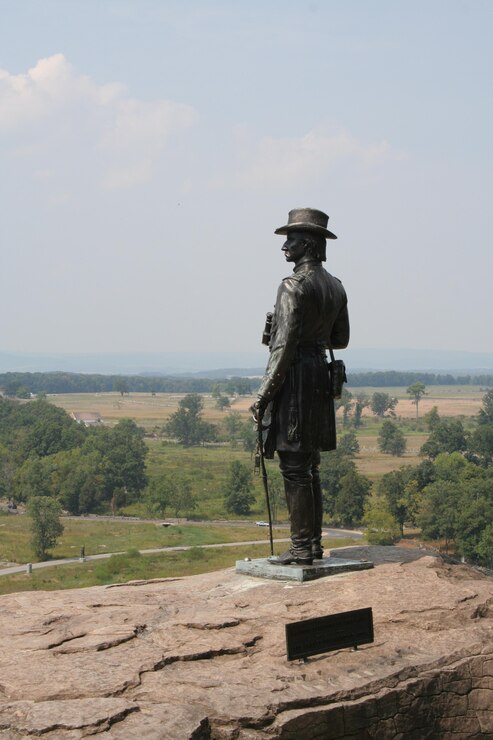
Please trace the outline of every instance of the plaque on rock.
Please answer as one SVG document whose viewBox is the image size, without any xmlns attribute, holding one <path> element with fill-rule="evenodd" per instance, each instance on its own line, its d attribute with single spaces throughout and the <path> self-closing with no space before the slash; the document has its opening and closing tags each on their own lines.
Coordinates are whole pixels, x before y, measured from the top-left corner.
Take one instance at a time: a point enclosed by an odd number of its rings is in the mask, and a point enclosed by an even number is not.
<svg viewBox="0 0 493 740">
<path fill-rule="evenodd" d="M 370 643 L 374 641 L 372 608 L 363 608 L 354 610 L 301 621 L 285 625 L 287 656 L 287 660 L 303 659 L 309 656 L 345 648 L 356 648 L 360 645 Z"/>
</svg>

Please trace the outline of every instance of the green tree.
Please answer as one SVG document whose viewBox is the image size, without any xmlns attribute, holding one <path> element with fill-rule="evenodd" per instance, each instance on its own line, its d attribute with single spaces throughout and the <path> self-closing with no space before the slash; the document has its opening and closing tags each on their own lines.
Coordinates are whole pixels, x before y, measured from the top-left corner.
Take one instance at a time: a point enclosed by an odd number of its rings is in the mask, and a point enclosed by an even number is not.
<svg viewBox="0 0 493 740">
<path fill-rule="evenodd" d="M 427 427 L 430 431 L 434 431 L 440 422 L 441 421 L 437 406 L 433 406 L 431 410 L 426 413 L 423 418 Z"/>
<path fill-rule="evenodd" d="M 409 501 L 406 488 L 408 481 L 408 476 L 405 469 L 401 467 L 401 470 L 393 471 L 383 475 L 378 484 L 378 492 L 383 500 L 385 500 L 387 508 L 390 513 L 398 523 L 402 535 L 404 528 L 404 523 L 409 520 Z"/>
<path fill-rule="evenodd" d="M 10 450 L 0 444 L 0 497 L 8 497 L 10 498 L 14 496 L 14 485 L 16 468 L 13 456 Z"/>
<path fill-rule="evenodd" d="M 217 400 L 221 397 L 221 385 L 219 384 L 214 384 L 212 387 L 211 394 L 213 398 Z"/>
<path fill-rule="evenodd" d="M 483 397 L 482 401 L 483 407 L 479 410 L 478 419 L 479 424 L 493 424 L 493 389 L 490 389 Z"/>
<path fill-rule="evenodd" d="M 82 449 L 85 454 L 96 451 L 100 453 L 103 459 L 105 500 L 110 501 L 114 495 L 116 490 L 123 491 L 130 500 L 137 498 L 141 491 L 145 488 L 147 481 L 145 470 L 145 460 L 148 449 L 144 440 L 144 431 L 132 419 L 123 419 L 117 423 L 113 429 L 101 428 L 91 430 Z"/>
<path fill-rule="evenodd" d="M 417 518 L 417 522 L 422 531 L 422 535 L 427 539 L 437 540 L 444 539 L 447 552 L 450 542 L 455 540 L 457 532 L 461 498 L 461 484 L 451 480 L 437 480 L 424 489 L 422 506 Z"/>
<path fill-rule="evenodd" d="M 50 496 L 51 492 L 49 470 L 45 463 L 45 459 L 33 458 L 29 458 L 18 468 L 15 477 L 15 483 L 14 487 L 16 499 L 20 501 L 26 501 L 31 498 L 38 497 Z"/>
<path fill-rule="evenodd" d="M 410 395 L 412 399 L 412 403 L 416 405 L 416 419 L 420 418 L 419 417 L 418 408 L 419 410 L 419 403 L 421 399 L 426 393 L 426 386 L 422 382 L 418 381 L 408 387 L 406 392 Z"/>
<path fill-rule="evenodd" d="M 481 471 L 473 464 L 468 461 L 463 455 L 457 452 L 451 453 L 440 453 L 435 459 L 433 465 L 434 477 L 434 481 L 441 480 L 457 482 L 466 477 L 474 477 L 476 470 L 478 474 Z"/>
<path fill-rule="evenodd" d="M 192 492 L 192 488 L 191 483 L 187 479 L 178 477 L 174 480 L 169 503 L 174 513 L 175 517 L 179 517 L 182 514 L 191 514 L 197 507 L 197 502 L 195 497 Z"/>
<path fill-rule="evenodd" d="M 217 399 L 216 402 L 216 406 L 219 410 L 223 411 L 227 408 L 230 408 L 231 404 L 229 398 L 225 396 L 220 395 Z"/>
<path fill-rule="evenodd" d="M 257 439 L 257 433 L 253 425 L 253 422 L 249 420 L 249 421 L 244 422 L 241 428 L 241 438 L 243 442 L 243 449 L 251 454 L 251 457 L 256 449 Z"/>
<path fill-rule="evenodd" d="M 324 510 L 330 517 L 334 517 L 336 503 L 341 490 L 341 482 L 343 477 L 349 473 L 356 471 L 356 463 L 339 449 L 333 451 L 321 454 L 320 475 Z"/>
<path fill-rule="evenodd" d="M 493 423 L 491 424 L 482 424 L 473 432 L 468 441 L 468 449 L 474 454 L 478 456 L 483 464 L 490 465 L 493 461 Z"/>
<path fill-rule="evenodd" d="M 404 435 L 394 422 L 390 420 L 385 420 L 382 425 L 378 438 L 378 445 L 380 450 L 385 453 L 400 457 L 405 452 L 406 446 L 406 440 Z"/>
<path fill-rule="evenodd" d="M 58 499 L 62 506 L 72 514 L 84 514 L 96 511 L 101 502 L 105 501 L 105 461 L 101 453 L 95 450 L 86 452 L 79 448 L 61 452 L 50 458 L 51 468 L 51 493 Z"/>
<path fill-rule="evenodd" d="M 216 428 L 212 424 L 204 422 L 202 418 L 203 400 L 199 394 L 187 394 L 179 403 L 179 408 L 170 418 L 165 427 L 166 432 L 177 439 L 182 444 L 187 447 L 200 444 L 207 441 L 212 441 L 216 436 Z"/>
<path fill-rule="evenodd" d="M 179 517 L 183 513 L 190 513 L 197 508 L 197 503 L 192 491 L 191 483 L 186 479 L 176 475 L 160 475 L 155 477 L 151 480 L 146 492 L 145 497 L 146 505 L 149 512 L 164 517 L 166 510 L 171 509 L 175 517 Z"/>
<path fill-rule="evenodd" d="M 236 436 L 240 432 L 242 427 L 242 423 L 241 416 L 238 411 L 232 411 L 225 417 L 224 421 L 224 425 L 228 434 L 232 437 Z"/>
<path fill-rule="evenodd" d="M 457 529 L 455 538 L 461 555 L 470 562 L 476 562 L 481 559 L 481 554 L 478 549 L 485 530 L 493 519 L 493 503 L 491 495 L 491 481 L 472 481 L 462 483 L 463 490 L 461 503 L 457 517 Z"/>
<path fill-rule="evenodd" d="M 122 397 L 126 394 L 129 394 L 129 387 L 127 379 L 124 377 L 117 377 L 114 383 L 114 391 L 119 392 Z"/>
<path fill-rule="evenodd" d="M 359 428 L 362 423 L 362 414 L 364 409 L 370 405 L 370 401 L 368 397 L 365 393 L 358 393 L 354 402 L 353 423 L 354 427 Z"/>
<path fill-rule="evenodd" d="M 474 562 L 483 562 L 484 553 L 481 549 L 483 534 L 493 518 L 493 468 L 483 467 L 474 463 L 459 452 L 439 454 L 433 463 L 434 481 L 422 489 L 420 510 L 417 519 L 418 525 L 422 527 L 423 535 L 431 539 L 444 539 L 446 549 L 451 541 L 455 542 L 458 552 L 468 560 Z"/>
<path fill-rule="evenodd" d="M 65 411 L 42 399 L 37 399 L 14 410 L 10 442 L 17 448 L 17 456 L 23 460 L 28 458 L 49 456 L 63 450 L 71 449 L 82 444 L 87 434 L 87 430 L 70 418 Z"/>
<path fill-rule="evenodd" d="M 233 461 L 230 466 L 229 473 L 224 489 L 224 495 L 226 510 L 231 513 L 239 515 L 248 515 L 250 512 L 250 506 L 255 502 L 255 497 L 252 492 L 252 474 L 249 468 L 244 464 L 238 461 Z"/>
<path fill-rule="evenodd" d="M 374 392 L 371 398 L 370 406 L 373 413 L 380 417 L 384 417 L 388 411 L 391 416 L 395 416 L 395 408 L 398 402 L 398 399 L 392 397 L 388 394 L 384 392 Z"/>
<path fill-rule="evenodd" d="M 4 395 L 10 398 L 15 398 L 17 394 L 17 390 L 19 383 L 16 378 L 12 378 L 3 383 L 3 389 Z"/>
<path fill-rule="evenodd" d="M 352 407 L 353 401 L 353 396 L 344 386 L 341 394 L 341 398 L 335 401 L 335 409 L 343 408 L 343 427 L 347 427 L 349 424 L 349 419 Z"/>
<path fill-rule="evenodd" d="M 338 449 L 340 453 L 349 457 L 353 457 L 360 452 L 360 447 L 355 431 L 351 431 L 341 436 L 338 443 Z"/>
<path fill-rule="evenodd" d="M 229 438 L 232 448 L 234 448 L 241 433 L 242 429 L 242 422 L 241 415 L 236 411 L 232 411 L 225 417 L 224 421 L 224 425 L 226 433 Z"/>
<path fill-rule="evenodd" d="M 41 560 L 47 559 L 47 551 L 55 546 L 64 529 L 63 525 L 60 521 L 60 516 L 61 510 L 59 504 L 52 497 L 38 496 L 32 496 L 29 501 L 27 511 L 31 519 L 31 546 L 36 556 Z"/>
<path fill-rule="evenodd" d="M 484 565 L 491 568 L 493 564 L 493 523 L 488 523 L 482 532 L 477 547 L 477 553 L 479 561 Z"/>
<path fill-rule="evenodd" d="M 362 519 L 365 502 L 371 487 L 371 483 L 367 477 L 358 473 L 355 462 L 339 449 L 321 455 L 320 476 L 324 511 L 337 523 L 347 526 L 351 526 Z"/>
<path fill-rule="evenodd" d="M 174 483 L 170 477 L 166 475 L 159 475 L 151 479 L 147 488 L 144 496 L 147 509 L 151 515 L 157 515 L 164 518 L 166 511 L 170 505 Z"/>
<path fill-rule="evenodd" d="M 251 382 L 248 378 L 234 377 L 228 380 L 224 385 L 224 391 L 230 395 L 238 394 L 239 395 L 250 395 L 252 391 L 251 386 Z"/>
<path fill-rule="evenodd" d="M 422 446 L 420 450 L 420 455 L 426 456 L 432 459 L 436 458 L 441 453 L 450 453 L 458 451 L 464 451 L 467 446 L 466 436 L 462 422 L 457 419 L 444 419 L 437 422 L 432 430 L 428 439 Z"/>
<path fill-rule="evenodd" d="M 366 507 L 363 522 L 367 528 L 367 540 L 370 545 L 392 545 L 400 538 L 401 532 L 400 525 L 392 514 L 385 499 L 379 495 L 371 498 Z"/>
<path fill-rule="evenodd" d="M 426 486 L 433 482 L 437 478 L 435 464 L 430 460 L 424 460 L 416 466 L 407 468 L 410 472 L 410 477 L 416 481 L 418 491 L 422 491 Z"/>
<path fill-rule="evenodd" d="M 356 470 L 352 470 L 341 478 L 340 485 L 340 490 L 335 503 L 334 512 L 334 518 L 336 522 L 344 527 L 352 527 L 362 521 L 366 502 L 371 490 L 371 482 L 366 476 L 359 474 Z"/>
</svg>

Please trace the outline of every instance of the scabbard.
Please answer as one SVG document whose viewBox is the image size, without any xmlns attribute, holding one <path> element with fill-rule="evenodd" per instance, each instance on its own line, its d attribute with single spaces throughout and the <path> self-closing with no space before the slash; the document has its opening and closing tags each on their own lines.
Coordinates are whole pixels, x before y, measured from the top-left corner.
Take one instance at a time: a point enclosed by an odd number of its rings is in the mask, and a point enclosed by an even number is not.
<svg viewBox="0 0 493 740">
<path fill-rule="evenodd" d="M 268 480 L 265 462 L 263 444 L 263 435 L 262 420 L 260 419 L 257 423 L 257 431 L 258 435 L 257 444 L 258 454 L 260 458 L 260 466 L 266 502 L 269 529 L 270 551 L 272 557 L 274 554 L 273 542 L 272 521 L 269 492 L 268 487 Z"/>
</svg>

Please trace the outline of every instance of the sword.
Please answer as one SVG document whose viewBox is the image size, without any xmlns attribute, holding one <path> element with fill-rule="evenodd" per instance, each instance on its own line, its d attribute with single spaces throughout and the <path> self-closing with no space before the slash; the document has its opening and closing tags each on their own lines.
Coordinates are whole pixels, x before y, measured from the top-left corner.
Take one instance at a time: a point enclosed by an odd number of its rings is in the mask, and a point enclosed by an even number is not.
<svg viewBox="0 0 493 740">
<path fill-rule="evenodd" d="M 258 417 L 257 424 L 257 444 L 255 458 L 255 471 L 261 471 L 264 491 L 265 493 L 269 529 L 270 551 L 272 557 L 274 555 L 271 511 L 269 494 L 267 473 L 265 463 L 262 431 L 263 433 L 262 419 Z"/>
</svg>

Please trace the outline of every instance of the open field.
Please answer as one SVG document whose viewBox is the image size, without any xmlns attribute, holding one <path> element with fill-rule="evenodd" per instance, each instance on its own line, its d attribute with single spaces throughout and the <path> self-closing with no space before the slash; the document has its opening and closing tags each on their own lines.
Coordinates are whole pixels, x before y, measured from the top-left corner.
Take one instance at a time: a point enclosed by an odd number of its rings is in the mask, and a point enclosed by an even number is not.
<svg viewBox="0 0 493 740">
<path fill-rule="evenodd" d="M 133 418 L 142 426 L 149 430 L 157 426 L 162 426 L 177 409 L 179 402 L 186 394 L 163 394 L 133 393 L 122 397 L 118 392 L 94 394 L 56 394 L 48 396 L 49 401 L 69 412 L 74 411 L 98 411 L 106 423 L 114 423 L 123 418 Z M 419 403 L 420 418 L 435 405 L 441 416 L 473 416 L 477 414 L 481 405 L 485 390 L 479 386 L 427 386 L 427 393 Z M 364 393 L 370 397 L 375 391 L 387 393 L 399 399 L 396 411 L 398 417 L 407 418 L 416 418 L 416 409 L 403 386 L 389 388 L 349 388 L 353 394 Z M 229 411 L 220 411 L 215 406 L 215 399 L 209 394 L 203 394 L 204 406 L 204 419 L 218 424 Z M 232 398 L 230 411 L 237 411 L 245 419 L 249 417 L 249 407 L 255 398 L 251 396 Z M 372 416 L 370 409 L 365 409 L 363 413 L 367 418 Z"/>
<path fill-rule="evenodd" d="M 268 544 L 250 545 L 239 545 L 235 547 L 208 549 L 202 549 L 195 547 L 187 551 L 140 555 L 134 550 L 122 555 L 115 555 L 108 559 L 56 566 L 33 571 L 31 575 L 21 573 L 0 577 L 0 595 L 15 592 L 38 590 L 51 590 L 79 588 L 105 584 L 126 582 L 132 580 L 146 580 L 156 578 L 180 577 L 234 567 L 235 561 L 249 557 L 254 558 L 267 557 L 271 552 Z M 361 540 L 356 540 L 349 537 L 336 539 L 324 538 L 323 542 L 326 549 L 361 544 Z M 286 544 L 277 544 L 274 552 L 279 555 L 285 548 Z"/>
<path fill-rule="evenodd" d="M 50 553 L 54 559 L 75 557 L 79 555 L 81 547 L 85 546 L 85 555 L 116 552 L 124 552 L 130 549 L 143 549 L 178 546 L 195 546 L 220 543 L 248 541 L 269 538 L 265 529 L 253 525 L 237 526 L 184 524 L 162 527 L 159 521 L 155 523 L 106 519 L 96 520 L 77 518 L 62 518 L 64 532 L 57 545 Z M 0 517 L 0 562 L 22 563 L 35 562 L 30 546 L 29 517 L 22 515 L 7 515 Z M 275 537 L 286 537 L 286 529 L 274 529 Z"/>
<path fill-rule="evenodd" d="M 476 414 L 481 406 L 482 398 L 485 392 L 480 386 L 427 386 L 427 393 L 419 403 L 419 415 L 422 416 L 434 406 L 437 406 L 440 416 L 471 416 Z M 416 408 L 407 393 L 405 387 L 379 388 L 370 387 L 354 388 L 348 387 L 355 397 L 358 393 L 363 393 L 370 397 L 376 392 L 384 392 L 400 400 L 395 410 L 398 417 L 407 418 L 416 418 Z M 235 405 L 235 409 L 241 412 L 246 412 L 252 401 L 246 398 L 239 398 Z M 371 409 L 365 409 L 362 414 L 367 417 L 372 417 Z M 338 415 L 342 415 L 341 409 Z"/>
<path fill-rule="evenodd" d="M 98 411 L 106 424 L 115 423 L 123 418 L 132 418 L 141 426 L 151 431 L 156 426 L 161 427 L 178 408 L 179 401 L 187 394 L 158 394 L 154 396 L 148 393 L 132 393 L 123 397 L 118 393 L 65 394 L 54 394 L 48 396 L 48 400 L 54 404 L 64 409 L 69 413 L 73 411 Z M 221 421 L 227 412 L 221 411 L 215 407 L 216 401 L 210 394 L 201 394 L 204 401 L 204 418 L 214 423 Z M 254 398 L 250 396 L 236 400 L 232 400 L 231 410 L 238 410 L 247 417 L 247 408 L 253 403 Z"/>
<path fill-rule="evenodd" d="M 416 434 L 411 435 L 406 435 L 407 447 L 406 451 L 401 457 L 397 457 L 382 453 L 378 448 L 377 435 L 359 436 L 360 452 L 356 457 L 356 461 L 359 471 L 368 476 L 371 480 L 375 480 L 379 478 L 384 474 L 395 470 L 404 465 L 418 465 L 423 460 L 418 456 L 419 450 L 426 440 L 428 435 Z"/>
<path fill-rule="evenodd" d="M 472 416 L 477 414 L 482 404 L 482 399 L 486 391 L 479 386 L 427 386 L 426 394 L 419 403 L 419 417 L 430 411 L 433 406 L 437 406 L 439 414 L 446 417 L 459 416 Z M 364 392 L 370 397 L 376 391 L 382 391 L 400 400 L 395 410 L 398 417 L 407 418 L 416 418 L 416 408 L 403 386 L 395 388 L 349 388 L 354 395 L 360 392 Z M 363 416 L 371 416 L 371 411 L 365 408 Z"/>
</svg>

